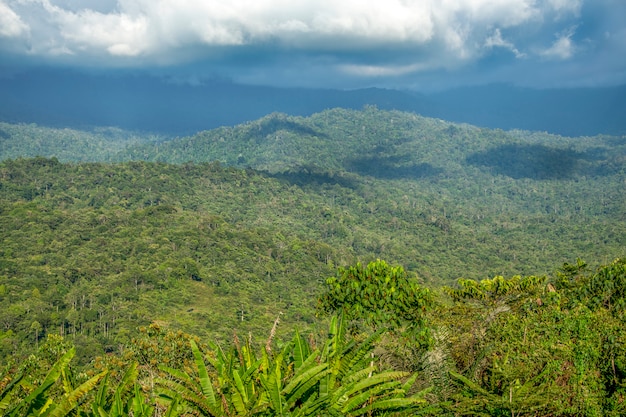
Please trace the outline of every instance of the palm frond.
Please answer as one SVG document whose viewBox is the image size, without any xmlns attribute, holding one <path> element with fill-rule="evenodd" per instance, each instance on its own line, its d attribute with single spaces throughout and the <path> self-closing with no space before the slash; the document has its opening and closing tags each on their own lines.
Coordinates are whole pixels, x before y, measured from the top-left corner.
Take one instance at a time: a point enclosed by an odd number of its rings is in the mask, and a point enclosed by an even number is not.
<svg viewBox="0 0 626 417">
<path fill-rule="evenodd" d="M 212 383 L 205 365 L 204 361 L 197 345 L 194 340 L 190 340 L 190 343 L 194 357 L 196 366 L 203 395 L 204 395 L 210 408 L 214 409 L 218 409 L 218 406 L 213 388 Z"/>
<path fill-rule="evenodd" d="M 58 379 L 61 375 L 62 370 L 67 367 L 69 363 L 75 354 L 75 348 L 71 348 L 53 365 L 41 385 L 34 390 L 23 400 L 12 409 L 12 410 L 6 414 L 11 417 L 24 416 L 30 414 L 32 410 L 43 408 L 47 402 L 46 392 Z"/>
<path fill-rule="evenodd" d="M 107 370 L 91 378 L 67 394 L 63 399 L 48 415 L 50 417 L 63 417 L 68 415 L 78 404 L 81 399 L 97 386 L 100 381 L 107 374 Z"/>
</svg>

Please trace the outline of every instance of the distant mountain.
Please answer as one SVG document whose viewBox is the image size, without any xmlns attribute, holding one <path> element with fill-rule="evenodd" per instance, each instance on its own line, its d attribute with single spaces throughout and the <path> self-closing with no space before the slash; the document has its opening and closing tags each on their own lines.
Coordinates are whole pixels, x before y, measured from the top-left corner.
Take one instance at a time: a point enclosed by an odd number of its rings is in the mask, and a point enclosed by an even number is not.
<svg viewBox="0 0 626 417">
<path fill-rule="evenodd" d="M 617 172 L 624 163 L 624 140 L 617 137 L 598 136 L 585 138 L 571 138 L 539 132 L 498 130 L 454 123 L 401 111 L 384 111 L 371 106 L 361 110 L 331 109 L 305 117 L 274 113 L 257 120 L 232 127 L 225 127 L 204 131 L 191 136 L 147 143 L 137 142 L 118 152 L 118 158 L 125 160 L 144 160 L 174 163 L 218 161 L 226 165 L 242 168 L 249 167 L 274 173 L 305 170 L 344 171 L 386 179 L 413 179 L 457 173 L 467 170 L 468 166 L 481 166 L 512 178 L 561 179 L 586 175 L 605 175 L 606 171 Z M 470 176 L 475 174 L 465 173 L 461 176 Z"/>
<path fill-rule="evenodd" d="M 0 78 L 0 121 L 16 123 L 35 123 L 48 126 L 81 128 L 97 126 L 109 126 L 172 135 L 185 135 L 222 126 L 230 126 L 259 118 L 273 112 L 305 116 L 330 108 L 360 109 L 366 105 L 374 105 L 381 109 L 411 111 L 422 115 L 494 128 L 536 130 L 572 136 L 626 133 L 626 86 L 600 89 L 532 90 L 503 85 L 495 85 L 458 89 L 428 95 L 411 92 L 373 88 L 347 91 L 335 90 L 269 87 L 240 85 L 221 80 L 212 80 L 196 85 L 139 74 L 89 74 L 42 69 Z"/>
<path fill-rule="evenodd" d="M 626 87 L 561 89 L 538 90 L 501 85 L 494 85 L 460 88 L 430 95 L 429 99 L 434 103 L 433 109 L 425 113 L 430 116 L 492 128 L 534 130 L 569 136 L 578 136 L 602 134 L 626 135 Z"/>
<path fill-rule="evenodd" d="M 117 128 L 92 128 L 87 130 L 45 127 L 34 124 L 15 124 L 0 122 L 0 160 L 42 156 L 49 157 L 54 157 L 62 161 L 89 161 L 108 162 L 119 159 L 118 154 L 125 151 L 127 147 L 141 143 L 153 142 L 163 140 L 162 137 L 138 133 Z"/>
<path fill-rule="evenodd" d="M 42 70 L 19 74 L 11 78 L 0 78 L 0 121 L 15 123 L 33 123 L 55 127 L 90 128 L 94 126 L 115 126 L 120 128 L 173 135 L 186 135 L 222 126 L 230 126 L 260 118 L 273 112 L 280 112 L 292 115 L 308 115 L 329 108 L 339 107 L 359 109 L 370 103 L 384 109 L 424 110 L 417 96 L 392 90 L 372 89 L 349 91 L 310 89 L 285 89 L 269 87 L 240 85 L 220 80 L 209 81 L 200 85 L 183 84 L 152 76 L 122 75 L 111 76 Z"/>
<path fill-rule="evenodd" d="M 175 138 L 143 134 L 116 128 L 95 128 L 88 130 L 43 127 L 33 124 L 13 124 L 0 122 L 0 160 L 39 156 L 74 162 L 152 161 L 180 164 L 190 162 L 198 163 L 219 161 L 222 165 L 259 170 L 275 175 L 327 173 L 350 173 L 385 179 L 449 178 L 452 173 L 465 177 L 475 175 L 475 171 L 465 172 L 469 167 L 480 167 L 511 178 L 541 180 L 613 175 L 623 171 L 626 155 L 626 137 L 600 135 L 584 137 L 568 137 L 535 131 L 490 129 L 423 116 L 409 112 L 382 110 L 373 106 L 365 106 L 362 110 L 330 109 L 306 117 L 275 113 L 231 127 L 221 127 Z M 336 176 L 331 182 L 340 181 Z"/>
</svg>

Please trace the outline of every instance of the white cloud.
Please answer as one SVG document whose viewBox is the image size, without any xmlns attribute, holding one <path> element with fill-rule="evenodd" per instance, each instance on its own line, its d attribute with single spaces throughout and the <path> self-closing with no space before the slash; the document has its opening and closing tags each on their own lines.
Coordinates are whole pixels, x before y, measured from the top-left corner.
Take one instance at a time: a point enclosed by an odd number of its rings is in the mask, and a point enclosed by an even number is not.
<svg viewBox="0 0 626 417">
<path fill-rule="evenodd" d="M 577 16 L 580 14 L 582 6 L 583 0 L 548 0 L 548 5 L 557 13 L 557 17 L 559 18 L 565 15 L 569 15 L 569 14 Z"/>
<path fill-rule="evenodd" d="M 518 50 L 513 43 L 505 40 L 502 37 L 500 29 L 496 29 L 492 35 L 487 38 L 485 42 L 485 46 L 487 49 L 491 49 L 495 47 L 501 47 L 510 50 L 518 58 L 522 58 L 527 55 Z"/>
<path fill-rule="evenodd" d="M 29 19 L 43 21 L 47 24 L 46 40 L 55 39 L 57 43 L 76 51 L 92 48 L 98 51 L 116 54 L 121 51 L 129 55 L 167 53 L 168 49 L 187 45 L 226 46 L 262 43 L 270 41 L 302 48 L 317 46 L 326 49 L 360 47 L 398 43 L 422 45 L 429 42 L 440 41 L 451 51 L 457 51 L 462 55 L 469 52 L 466 43 L 471 41 L 474 35 L 488 29 L 515 26 L 536 18 L 541 13 L 534 0 L 340 0 L 118 0 L 116 8 L 107 12 L 78 7 L 76 2 L 65 0 L 13 0 L 20 4 L 21 18 L 3 3 L 3 19 L 14 23 L 3 25 L 4 31 L 21 36 Z M 546 0 L 561 8 L 558 0 Z M 32 39 L 36 42 L 43 43 L 44 39 Z"/>
<path fill-rule="evenodd" d="M 90 52 L 107 51 L 110 55 L 131 56 L 137 55 L 146 50 L 148 45 L 146 36 L 147 32 L 148 22 L 144 16 L 133 16 L 121 13 L 102 13 L 87 9 L 75 12 L 67 10 L 53 4 L 48 0 L 41 0 L 41 5 L 46 12 L 50 23 L 59 29 L 57 36 L 52 38 L 65 49 L 75 52 Z"/>
<path fill-rule="evenodd" d="M 540 15 L 541 11 L 536 0 L 442 0 L 439 7 L 434 8 L 439 13 L 450 15 L 454 15 L 457 20 L 467 21 L 475 25 L 509 27 L 519 25 L 530 20 L 537 19 Z"/>
<path fill-rule="evenodd" d="M 539 51 L 540 55 L 551 59 L 566 60 L 571 58 L 574 54 L 576 50 L 575 44 L 571 39 L 575 31 L 571 30 L 559 35 L 556 41 L 549 48 Z"/>
<path fill-rule="evenodd" d="M 23 36 L 29 32 L 29 28 L 15 12 L 6 4 L 2 1 L 0 1 L 0 37 L 6 37 L 10 38 Z"/>
<path fill-rule="evenodd" d="M 274 69 L 279 65 L 294 65 L 291 54 L 300 56 L 302 68 L 314 61 L 319 75 L 324 67 L 331 73 L 364 77 L 403 77 L 440 70 L 455 71 L 492 54 L 499 60 L 498 50 L 508 50 L 517 58 L 552 60 L 567 60 L 583 52 L 575 45 L 572 28 L 580 22 L 584 0 L 0 0 L 0 49 L 15 51 L 21 47 L 23 54 L 41 56 L 45 59 L 62 59 L 75 64 L 123 65 L 178 64 L 203 59 L 220 70 L 237 72 L 240 77 L 263 77 L 256 68 Z M 293 70 L 294 77 L 303 77 L 297 70 Z M 559 33 L 555 42 L 553 33 Z"/>
<path fill-rule="evenodd" d="M 432 69 L 435 67 L 430 63 L 413 63 L 415 64 L 403 65 L 358 65 L 352 64 L 340 65 L 339 69 L 346 74 L 355 75 L 363 77 L 381 77 L 398 76 Z"/>
</svg>

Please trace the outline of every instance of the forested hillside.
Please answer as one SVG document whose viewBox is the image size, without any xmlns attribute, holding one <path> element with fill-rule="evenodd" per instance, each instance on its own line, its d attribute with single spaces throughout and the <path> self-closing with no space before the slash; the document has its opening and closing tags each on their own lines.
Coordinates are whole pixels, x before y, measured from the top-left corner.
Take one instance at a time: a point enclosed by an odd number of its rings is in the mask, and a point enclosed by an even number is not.
<svg viewBox="0 0 626 417">
<path fill-rule="evenodd" d="M 415 389 L 438 385 L 428 402 L 467 416 L 488 405 L 494 410 L 540 410 L 557 391 L 571 399 L 555 415 L 587 415 L 620 409 L 625 357 L 621 336 L 623 312 L 623 260 L 626 243 L 626 139 L 619 137 L 567 138 L 532 132 L 487 130 L 404 113 L 367 108 L 362 111 L 334 109 L 306 118 L 274 114 L 254 122 L 167 141 L 107 129 L 91 133 L 23 125 L 2 125 L 4 159 L 0 167 L 0 356 L 11 373 L 28 354 L 40 352 L 22 365 L 42 368 L 75 355 L 77 366 L 117 368 L 139 361 L 144 387 L 153 386 L 156 364 L 165 358 L 188 372 L 193 361 L 192 349 L 176 357 L 166 354 L 165 347 L 181 352 L 190 341 L 177 329 L 224 346 L 233 340 L 233 333 L 264 339 L 278 316 L 281 322 L 272 333 L 279 350 L 299 346 L 299 353 L 290 352 L 275 365 L 286 378 L 294 377 L 306 349 L 320 366 L 340 366 L 329 350 L 315 350 L 316 343 L 340 343 L 318 339 L 328 324 L 314 315 L 320 306 L 332 314 L 342 311 L 356 321 L 348 326 L 355 341 L 362 342 L 373 332 L 383 341 L 366 344 L 360 352 L 380 355 L 380 369 L 431 372 L 432 378 L 420 377 Z M 403 266 L 407 273 L 375 262 L 364 276 L 380 276 L 387 288 L 356 281 L 364 272 L 340 269 L 335 279 L 338 268 L 378 259 Z M 12 393 L 12 385 L 4 381 L 0 387 L 0 410 L 28 395 Z M 270 378 L 264 361 L 250 358 L 242 374 Z M 581 403 L 578 387 L 599 393 L 592 403 Z M 172 391 L 161 411 L 178 409 L 176 395 Z M 379 324 L 390 317 L 404 317 L 393 330 Z M 293 331 L 313 332 L 308 349 Z M 504 399 L 516 389 L 520 400 L 507 408 Z M 424 407 L 424 393 L 403 405 Z M 398 303 L 388 306 L 377 299 L 396 300 L 379 294 L 398 294 Z M 213 345 L 200 347 L 211 358 L 219 356 Z M 235 339 L 236 356 L 243 358 L 242 344 Z M 514 357 L 537 346 L 536 355 Z M 553 335 L 548 328 L 558 321 L 562 327 Z M 248 354 L 260 343 L 257 338 L 247 350 Z M 588 341 L 578 351 L 574 341 Z M 113 404 L 101 397 L 104 409 Z M 511 338 L 509 345 L 495 342 Z"/>
<path fill-rule="evenodd" d="M 158 136 L 138 133 L 115 128 L 95 128 L 88 130 L 81 130 L 65 128 L 52 128 L 40 126 L 33 124 L 12 124 L 0 122 L 0 160 L 13 159 L 21 157 L 34 157 L 38 156 L 55 157 L 63 161 L 110 161 L 120 159 L 116 155 L 124 150 L 129 146 L 140 143 L 160 141 L 164 139 Z"/>
<path fill-rule="evenodd" d="M 377 245 L 369 247 L 388 259 L 398 259 L 424 277 L 447 280 L 459 275 L 459 268 L 471 275 L 474 267 L 486 274 L 521 272 L 549 272 L 553 261 L 562 262 L 606 245 L 615 247 L 619 255 L 623 245 L 626 199 L 622 190 L 626 171 L 626 142 L 624 138 L 607 136 L 568 138 L 537 132 L 491 130 L 445 122 L 408 113 L 382 111 L 369 107 L 361 111 L 334 109 L 305 118 L 277 114 L 233 128 L 223 128 L 154 145 L 129 148 L 129 158 L 173 162 L 217 160 L 226 165 L 253 168 L 303 187 L 332 185 L 356 192 L 363 197 L 367 213 L 379 222 L 386 217 L 404 246 L 418 249 L 410 257 L 399 259 L 386 252 L 393 244 L 374 234 Z M 422 223 L 437 232 L 429 233 L 419 228 Z M 488 245 L 491 250 L 474 252 L 481 245 Z M 439 265 L 435 275 L 426 265 Z M 327 204 L 332 207 L 334 200 L 330 194 Z M 580 248 L 566 248 L 561 245 L 573 245 Z"/>
</svg>

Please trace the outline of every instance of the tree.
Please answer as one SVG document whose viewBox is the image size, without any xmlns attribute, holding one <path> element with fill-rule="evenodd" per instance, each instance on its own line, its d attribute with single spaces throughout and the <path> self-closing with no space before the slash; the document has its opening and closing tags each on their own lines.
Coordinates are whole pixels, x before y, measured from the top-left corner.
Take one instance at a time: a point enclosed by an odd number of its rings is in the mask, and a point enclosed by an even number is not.
<svg viewBox="0 0 626 417">
<path fill-rule="evenodd" d="M 405 326 L 414 329 L 422 329 L 424 324 L 424 314 L 433 303 L 433 299 L 431 293 L 428 289 L 420 287 L 415 281 L 409 279 L 402 266 L 391 266 L 382 260 L 377 260 L 364 267 L 361 263 L 347 268 L 339 268 L 337 275 L 326 280 L 327 290 L 320 298 L 318 303 L 321 310 L 327 313 L 340 312 L 349 320 L 360 320 L 375 328 L 384 328 L 392 330 Z"/>
<path fill-rule="evenodd" d="M 593 308 L 603 307 L 612 313 L 616 317 L 623 319 L 626 314 L 626 258 L 621 259 L 617 259 L 610 264 L 602 267 L 586 282 L 583 288 L 583 294 L 587 296 L 590 307 Z"/>
<path fill-rule="evenodd" d="M 459 288 L 444 287 L 444 291 L 456 301 L 465 300 L 474 300 L 490 308 L 500 308 L 505 305 L 510 306 L 516 306 L 530 298 L 535 298 L 542 293 L 545 277 L 531 276 L 522 277 L 518 275 L 508 279 L 501 276 L 497 276 L 492 279 L 486 279 L 479 281 L 468 279 L 459 279 L 458 284 Z"/>
<path fill-rule="evenodd" d="M 39 337 L 40 333 L 43 329 L 42 325 L 37 321 L 33 321 L 30 327 L 30 328 L 35 334 L 35 342 L 37 349 L 39 345 Z"/>
</svg>

